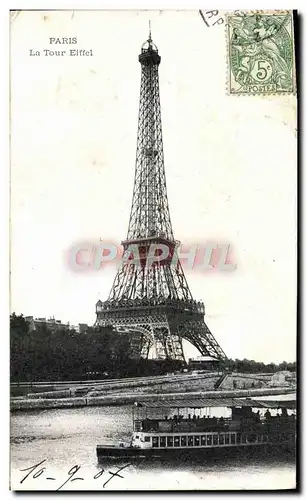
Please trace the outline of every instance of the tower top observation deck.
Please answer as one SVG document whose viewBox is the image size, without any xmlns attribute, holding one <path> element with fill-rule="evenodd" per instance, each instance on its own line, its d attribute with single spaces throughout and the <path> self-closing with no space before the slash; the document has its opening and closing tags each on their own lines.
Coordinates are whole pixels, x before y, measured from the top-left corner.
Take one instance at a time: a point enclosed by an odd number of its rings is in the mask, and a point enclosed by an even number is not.
<svg viewBox="0 0 307 500">
<path fill-rule="evenodd" d="M 139 56 L 139 61 L 141 65 L 148 66 L 158 65 L 160 64 L 161 58 L 158 53 L 158 49 L 156 45 L 153 43 L 151 35 L 151 28 L 149 28 L 149 35 L 148 39 L 144 42 L 141 48 L 141 53 Z"/>
</svg>

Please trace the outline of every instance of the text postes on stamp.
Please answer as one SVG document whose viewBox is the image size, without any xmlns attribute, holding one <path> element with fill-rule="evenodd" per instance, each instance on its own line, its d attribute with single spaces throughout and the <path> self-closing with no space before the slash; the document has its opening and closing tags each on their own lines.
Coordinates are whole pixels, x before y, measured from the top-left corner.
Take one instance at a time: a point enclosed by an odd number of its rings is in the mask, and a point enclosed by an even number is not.
<svg viewBox="0 0 307 500">
<path fill-rule="evenodd" d="M 280 13 L 239 13 L 227 14 L 226 29 L 227 29 L 228 89 L 230 94 L 277 94 L 292 93 L 296 92 L 295 81 L 295 68 L 293 22 L 292 12 L 288 11 Z"/>
</svg>

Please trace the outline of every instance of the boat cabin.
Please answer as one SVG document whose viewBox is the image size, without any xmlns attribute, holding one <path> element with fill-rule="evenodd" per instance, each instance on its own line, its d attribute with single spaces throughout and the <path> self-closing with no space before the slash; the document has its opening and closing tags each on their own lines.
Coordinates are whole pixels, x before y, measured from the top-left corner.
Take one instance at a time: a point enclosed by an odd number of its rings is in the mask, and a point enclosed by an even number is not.
<svg viewBox="0 0 307 500">
<path fill-rule="evenodd" d="M 296 426 L 295 409 L 295 401 L 264 401 L 247 398 L 226 399 L 218 398 L 209 400 L 153 402 L 136 403 L 133 410 L 133 431 L 131 446 L 141 448 L 204 448 L 258 445 L 275 442 L 285 442 L 294 440 Z"/>
</svg>

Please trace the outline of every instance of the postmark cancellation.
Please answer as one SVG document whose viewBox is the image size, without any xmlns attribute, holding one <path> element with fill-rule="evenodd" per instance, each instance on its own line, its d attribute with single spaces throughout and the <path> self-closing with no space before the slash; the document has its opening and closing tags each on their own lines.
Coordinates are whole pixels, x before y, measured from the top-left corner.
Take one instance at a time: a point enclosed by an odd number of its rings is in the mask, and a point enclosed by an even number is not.
<svg viewBox="0 0 307 500">
<path fill-rule="evenodd" d="M 285 11 L 257 12 L 259 13 L 235 11 L 226 15 L 227 44 L 227 59 L 228 65 L 227 76 L 228 93 L 237 95 L 244 94 L 254 95 L 263 94 L 292 94 L 296 92 L 295 73 L 294 40 L 293 16 L 291 11 Z"/>
</svg>

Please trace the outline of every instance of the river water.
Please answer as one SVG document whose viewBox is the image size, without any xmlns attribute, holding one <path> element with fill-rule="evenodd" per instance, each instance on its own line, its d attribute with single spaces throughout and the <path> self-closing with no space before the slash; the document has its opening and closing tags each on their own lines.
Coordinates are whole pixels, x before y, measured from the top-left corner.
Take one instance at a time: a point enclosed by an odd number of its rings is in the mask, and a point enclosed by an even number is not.
<svg viewBox="0 0 307 500">
<path fill-rule="evenodd" d="M 96 445 L 128 440 L 132 430 L 132 422 L 131 407 L 92 407 L 13 413 L 11 417 L 11 489 L 16 490 L 28 490 L 53 491 L 60 489 L 64 491 L 91 490 L 223 490 L 250 489 L 287 489 L 295 487 L 295 463 L 284 459 L 265 460 L 261 459 L 230 459 L 199 463 L 182 462 L 174 464 L 163 464 L 147 462 L 131 465 L 124 463 L 110 463 L 98 464 L 96 457 Z M 118 473 L 119 467 L 127 465 L 122 471 Z"/>
</svg>

